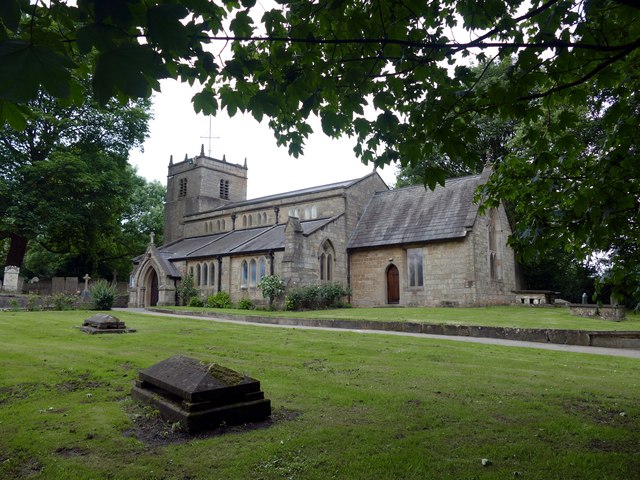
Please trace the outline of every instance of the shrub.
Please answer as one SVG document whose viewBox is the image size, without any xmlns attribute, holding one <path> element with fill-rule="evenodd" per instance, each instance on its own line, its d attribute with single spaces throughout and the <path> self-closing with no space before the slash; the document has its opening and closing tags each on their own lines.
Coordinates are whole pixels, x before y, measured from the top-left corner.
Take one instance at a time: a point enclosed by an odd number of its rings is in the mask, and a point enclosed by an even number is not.
<svg viewBox="0 0 640 480">
<path fill-rule="evenodd" d="M 237 305 L 237 308 L 243 310 L 251 310 L 255 308 L 255 306 L 253 302 L 249 299 L 244 298 L 239 301 Z"/>
<path fill-rule="evenodd" d="M 198 296 L 194 296 L 189 299 L 188 307 L 203 307 L 205 306 L 205 302 Z"/>
<path fill-rule="evenodd" d="M 182 278 L 178 287 L 177 288 L 177 292 L 178 298 L 180 305 L 189 305 L 191 298 L 198 296 L 198 290 L 194 286 L 193 276 L 190 272 Z"/>
<path fill-rule="evenodd" d="M 340 284 L 324 284 L 322 285 L 311 285 L 293 289 L 288 292 L 285 302 L 285 309 L 290 310 L 320 309 L 331 308 L 335 308 L 341 305 L 341 298 L 349 294 L 349 290 L 344 287 Z"/>
<path fill-rule="evenodd" d="M 75 307 L 76 297 L 62 293 L 57 293 L 50 296 L 47 302 L 53 310 L 57 310 L 61 311 L 66 310 L 71 310 Z"/>
<path fill-rule="evenodd" d="M 210 308 L 231 308 L 232 304 L 230 296 L 227 292 L 221 291 L 214 295 L 210 295 L 207 299 L 207 306 Z"/>
<path fill-rule="evenodd" d="M 38 295 L 32 294 L 30 294 L 27 299 L 27 303 L 26 308 L 29 311 L 34 311 L 39 308 L 38 305 Z"/>
<path fill-rule="evenodd" d="M 117 287 L 115 283 L 109 282 L 103 279 L 97 281 L 92 285 L 91 292 L 91 296 L 93 303 L 93 310 L 111 310 L 117 293 Z"/>
<path fill-rule="evenodd" d="M 262 278 L 258 284 L 258 286 L 262 292 L 263 298 L 269 298 L 269 308 L 272 309 L 274 300 L 279 297 L 283 294 L 285 290 L 285 286 L 284 282 L 281 278 L 276 275 L 270 275 Z"/>
</svg>

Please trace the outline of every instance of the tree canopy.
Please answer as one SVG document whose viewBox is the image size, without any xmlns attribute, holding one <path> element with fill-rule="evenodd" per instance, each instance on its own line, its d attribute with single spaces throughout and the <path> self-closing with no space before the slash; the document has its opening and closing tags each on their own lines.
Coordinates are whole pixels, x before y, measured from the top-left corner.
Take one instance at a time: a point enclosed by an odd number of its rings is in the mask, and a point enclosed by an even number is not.
<svg viewBox="0 0 640 480">
<path fill-rule="evenodd" d="M 123 239 L 142 215 L 131 196 L 147 187 L 146 182 L 137 176 L 127 162 L 130 149 L 141 144 L 147 134 L 149 102 L 145 100 L 123 104 L 111 101 L 100 108 L 84 88 L 85 101 L 80 105 L 63 106 L 49 94 L 42 92 L 27 104 L 31 111 L 25 130 L 17 131 L 5 125 L 0 132 L 0 237 L 11 241 L 3 264 L 21 266 L 29 244 L 40 246 L 34 251 L 34 264 L 58 264 L 62 270 L 95 274 L 108 263 L 125 256 L 128 264 L 132 255 L 140 252 L 126 246 L 132 242 L 140 248 L 139 240 Z"/>
<path fill-rule="evenodd" d="M 467 146 L 476 144 L 483 128 L 476 118 L 488 111 L 506 120 L 515 118 L 524 125 L 520 134 L 529 147 L 498 162 L 484 199 L 491 201 L 525 193 L 533 200 L 523 213 L 513 243 L 525 252 L 564 242 L 568 251 L 584 256 L 598 250 L 605 251 L 620 270 L 611 269 L 611 280 L 620 285 L 640 285 L 638 239 L 640 162 L 637 157 L 638 94 L 640 83 L 640 5 L 635 0 L 454 0 L 430 3 L 421 0 L 325 1 L 281 0 L 266 7 L 254 0 L 80 0 L 76 3 L 5 0 L 0 8 L 0 119 L 21 129 L 40 88 L 67 102 L 80 102 L 73 71 L 86 68 L 76 57 L 92 52 L 95 56 L 92 68 L 94 93 L 99 102 L 148 96 L 162 78 L 173 78 L 202 85 L 193 99 L 195 110 L 205 113 L 248 111 L 259 121 L 267 118 L 279 144 L 287 145 L 292 155 L 299 155 L 310 132 L 309 116 L 317 115 L 327 136 L 353 136 L 356 154 L 366 163 L 417 165 L 425 159 L 444 157 L 457 166 L 475 166 L 480 154 Z M 485 72 L 469 67 L 472 58 L 487 65 L 509 58 L 512 66 L 498 78 L 485 78 Z M 443 182 L 446 172 L 442 165 L 426 162 L 423 171 L 428 186 Z M 574 128 L 586 120 L 598 124 L 597 136 L 582 143 Z M 575 106 L 585 106 L 584 114 L 576 115 Z"/>
</svg>

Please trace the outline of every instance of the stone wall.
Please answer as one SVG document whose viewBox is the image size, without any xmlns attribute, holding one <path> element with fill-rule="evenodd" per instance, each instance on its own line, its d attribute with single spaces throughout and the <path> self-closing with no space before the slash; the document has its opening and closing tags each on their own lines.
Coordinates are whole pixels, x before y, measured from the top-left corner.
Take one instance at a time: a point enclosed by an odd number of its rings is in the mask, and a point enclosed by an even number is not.
<svg viewBox="0 0 640 480">
<path fill-rule="evenodd" d="M 473 280 L 476 291 L 474 304 L 481 305 L 506 304 L 515 302 L 515 295 L 512 291 L 517 289 L 515 267 L 515 257 L 512 249 L 506 244 L 511 231 L 504 208 L 500 206 L 496 211 L 496 237 L 497 257 L 495 278 L 491 278 L 489 239 L 489 215 L 477 216 L 471 235 L 472 241 L 472 256 L 470 260 L 473 264 Z"/>
</svg>

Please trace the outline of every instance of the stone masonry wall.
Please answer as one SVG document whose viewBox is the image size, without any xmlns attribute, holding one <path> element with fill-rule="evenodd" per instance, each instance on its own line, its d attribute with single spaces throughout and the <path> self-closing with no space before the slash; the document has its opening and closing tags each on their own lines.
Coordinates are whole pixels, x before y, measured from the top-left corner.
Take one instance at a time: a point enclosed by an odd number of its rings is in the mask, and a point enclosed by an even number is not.
<svg viewBox="0 0 640 480">
<path fill-rule="evenodd" d="M 511 232 L 505 210 L 502 206 L 496 212 L 496 220 L 497 274 L 496 278 L 491 279 L 489 244 L 489 217 L 485 215 L 477 217 L 471 237 L 473 243 L 474 275 L 474 283 L 477 293 L 476 304 L 486 305 L 515 303 L 515 295 L 512 290 L 516 290 L 515 263 L 515 257 L 513 251 L 507 244 L 507 239 Z"/>
</svg>

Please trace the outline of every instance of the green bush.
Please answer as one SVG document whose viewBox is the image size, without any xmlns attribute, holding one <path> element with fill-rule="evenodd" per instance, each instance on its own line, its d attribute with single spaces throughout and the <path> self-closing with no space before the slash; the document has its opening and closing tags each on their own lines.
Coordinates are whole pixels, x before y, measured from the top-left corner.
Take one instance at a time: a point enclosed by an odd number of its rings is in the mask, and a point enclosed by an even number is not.
<svg viewBox="0 0 640 480">
<path fill-rule="evenodd" d="M 26 309 L 29 311 L 34 311 L 39 308 L 38 303 L 39 296 L 35 294 L 29 294 L 28 298 L 27 299 Z"/>
<path fill-rule="evenodd" d="M 94 282 L 91 288 L 91 296 L 93 304 L 92 308 L 95 310 L 111 310 L 117 293 L 117 287 L 115 283 L 109 282 L 103 279 Z"/>
<path fill-rule="evenodd" d="M 181 279 L 180 283 L 177 288 L 177 292 L 179 303 L 184 306 L 190 304 L 191 298 L 198 296 L 198 290 L 194 286 L 193 276 L 190 272 Z"/>
<path fill-rule="evenodd" d="M 253 302 L 249 299 L 244 298 L 240 300 L 237 305 L 237 308 L 243 310 L 250 310 L 255 309 L 255 306 Z"/>
<path fill-rule="evenodd" d="M 198 296 L 194 296 L 189 299 L 188 307 L 204 307 L 205 303 L 203 299 L 202 299 Z"/>
<path fill-rule="evenodd" d="M 285 290 L 285 286 L 284 282 L 281 278 L 276 275 L 269 275 L 262 278 L 258 284 L 258 286 L 262 292 L 263 298 L 269 298 L 269 305 L 270 309 L 273 308 L 273 304 L 275 299 L 279 297 L 283 294 Z"/>
<path fill-rule="evenodd" d="M 67 295 L 63 293 L 56 293 L 45 299 L 45 304 L 49 306 L 53 310 L 59 311 L 70 310 L 74 309 L 76 300 L 77 300 L 75 296 Z"/>
<path fill-rule="evenodd" d="M 330 308 L 336 308 L 342 305 L 341 299 L 350 293 L 348 289 L 337 283 L 335 284 L 311 285 L 293 289 L 288 292 L 285 302 L 285 308 L 288 310 L 312 310 Z"/>
<path fill-rule="evenodd" d="M 221 291 L 214 295 L 210 295 L 207 299 L 207 307 L 212 308 L 231 308 L 232 304 L 230 296 L 227 292 Z"/>
</svg>

